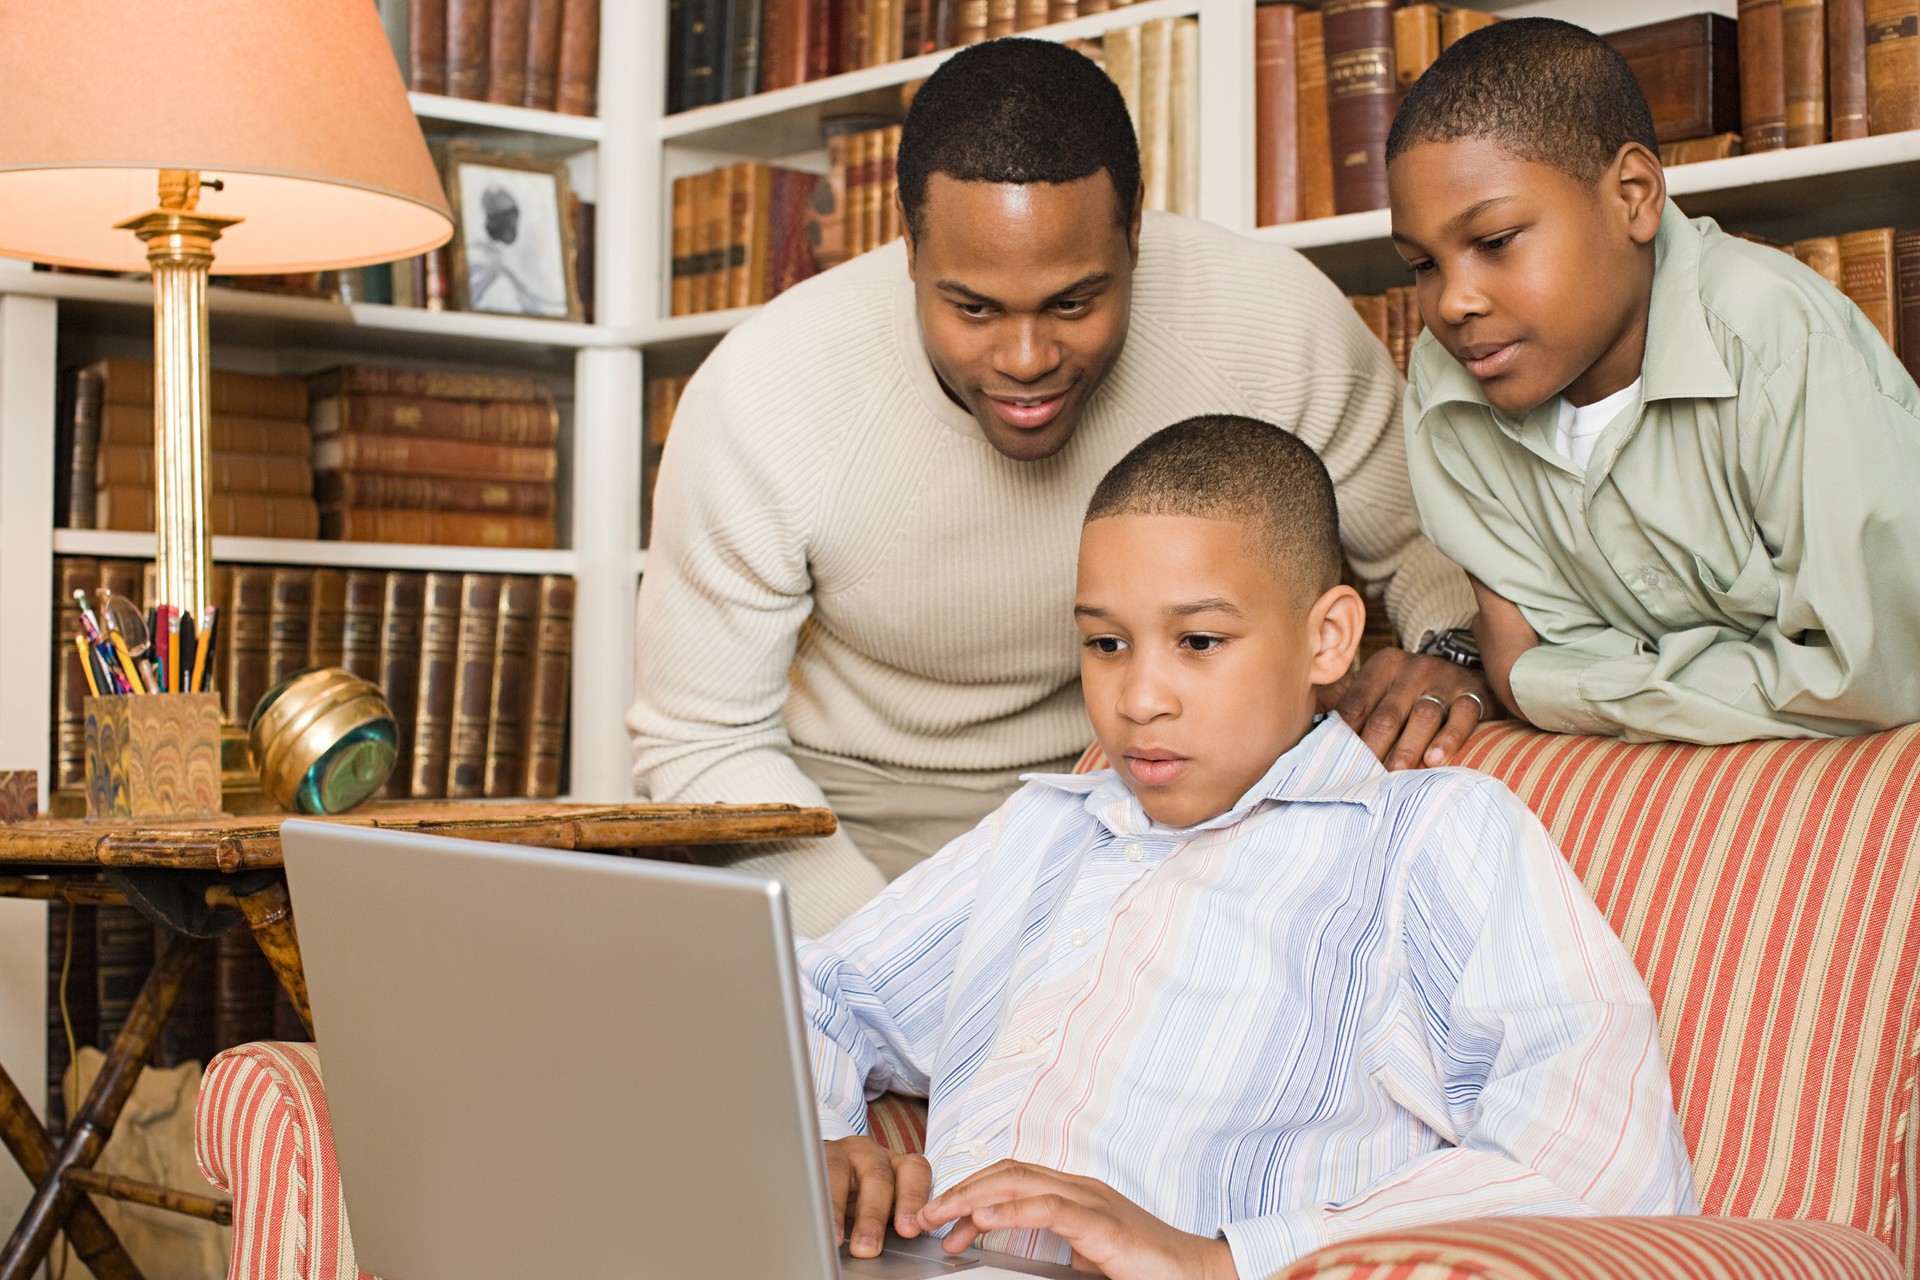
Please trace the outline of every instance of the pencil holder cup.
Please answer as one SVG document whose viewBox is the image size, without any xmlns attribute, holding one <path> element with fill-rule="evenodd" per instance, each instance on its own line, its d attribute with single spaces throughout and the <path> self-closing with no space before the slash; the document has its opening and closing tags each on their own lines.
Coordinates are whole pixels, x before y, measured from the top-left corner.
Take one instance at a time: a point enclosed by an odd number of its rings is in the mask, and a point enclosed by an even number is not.
<svg viewBox="0 0 1920 1280">
<path fill-rule="evenodd" d="M 285 808 L 313 814 L 346 813 L 381 790 L 397 760 L 397 725 L 380 688 L 339 668 L 319 668 L 296 673 L 267 690 L 254 711 L 249 726 L 249 747 L 265 793 Z"/>
<path fill-rule="evenodd" d="M 217 692 L 98 696 L 84 699 L 88 819 L 123 819 L 165 821 L 206 819 L 221 813 L 220 760 L 221 699 Z"/>
</svg>

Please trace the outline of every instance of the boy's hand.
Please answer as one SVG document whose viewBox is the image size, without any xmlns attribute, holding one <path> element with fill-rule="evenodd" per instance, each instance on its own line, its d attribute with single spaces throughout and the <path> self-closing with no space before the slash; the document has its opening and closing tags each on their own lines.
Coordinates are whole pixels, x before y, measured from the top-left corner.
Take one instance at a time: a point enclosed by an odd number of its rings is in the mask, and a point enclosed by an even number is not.
<svg viewBox="0 0 1920 1280">
<path fill-rule="evenodd" d="M 897 1155 L 863 1134 L 824 1142 L 836 1245 L 847 1240 L 846 1227 L 850 1198 L 853 1216 L 850 1250 L 856 1257 L 874 1257 L 881 1251 L 890 1214 L 896 1230 L 902 1237 L 913 1237 L 921 1231 L 919 1215 L 931 1189 L 931 1166 L 922 1155 Z"/>
<path fill-rule="evenodd" d="M 1540 643 L 1539 637 L 1518 607 L 1470 576 L 1470 580 L 1478 600 L 1479 614 L 1473 626 L 1489 682 L 1495 695 L 1508 713 L 1521 720 L 1526 719 L 1511 691 L 1510 680 L 1512 668 L 1520 656 Z"/>
<path fill-rule="evenodd" d="M 1010 1228 L 1049 1230 L 1070 1243 L 1074 1269 L 1095 1272 L 1119 1280 L 1238 1280 L 1227 1241 L 1181 1232 L 1156 1218 L 1102 1182 L 1006 1159 L 961 1181 L 925 1205 L 920 1214 L 920 1225 L 930 1231 L 949 1223 L 955 1224 L 942 1246 L 948 1253 L 958 1253 L 987 1231 Z"/>
<path fill-rule="evenodd" d="M 1389 647 L 1374 654 L 1357 673 L 1337 683 L 1319 687 L 1320 709 L 1337 711 L 1391 771 L 1443 765 L 1460 750 L 1479 721 L 1498 717 L 1500 713 L 1484 673 L 1439 658 Z"/>
</svg>

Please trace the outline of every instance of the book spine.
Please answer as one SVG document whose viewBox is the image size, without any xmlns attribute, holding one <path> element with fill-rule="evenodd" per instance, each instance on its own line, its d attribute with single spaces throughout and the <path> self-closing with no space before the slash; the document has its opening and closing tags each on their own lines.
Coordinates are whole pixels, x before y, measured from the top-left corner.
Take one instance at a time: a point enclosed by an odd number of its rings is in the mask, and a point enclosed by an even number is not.
<svg viewBox="0 0 1920 1280">
<path fill-rule="evenodd" d="M 233 715 L 234 699 L 229 689 L 228 680 L 232 659 L 232 630 L 231 619 L 234 590 L 233 584 L 234 568 L 228 564 L 216 562 L 210 567 L 207 589 L 210 603 L 217 607 L 219 620 L 211 656 L 211 671 L 207 677 L 208 689 L 223 693 L 223 703 L 229 722 L 238 723 Z"/>
<path fill-rule="evenodd" d="M 1199 24 L 1194 17 L 1172 19 L 1170 34 L 1170 162 L 1169 209 L 1180 216 L 1197 217 L 1199 212 L 1199 173 L 1200 127 L 1198 52 Z"/>
<path fill-rule="evenodd" d="M 339 470 L 400 473 L 421 472 L 503 480 L 553 481 L 558 471 L 555 449 L 441 440 L 423 437 L 355 434 L 324 440 L 315 445 L 315 471 Z"/>
<path fill-rule="evenodd" d="M 1304 220 L 1334 215 L 1335 209 L 1323 13 L 1308 9 L 1297 18 L 1298 80 L 1300 99 L 1298 115 L 1300 170 L 1300 217 Z"/>
<path fill-rule="evenodd" d="M 308 629 L 309 647 L 305 666 L 310 667 L 340 667 L 345 658 L 345 602 L 347 574 L 344 570 L 324 567 L 311 570 L 310 600 L 311 604 Z"/>
<path fill-rule="evenodd" d="M 354 472 L 328 472 L 318 478 L 317 497 L 322 504 L 344 507 L 479 512 L 513 515 L 552 516 L 556 503 L 553 485 L 530 482 L 501 482 L 454 477 Z"/>
<path fill-rule="evenodd" d="M 457 659 L 459 645 L 462 574 L 433 572 L 426 575 L 418 668 L 419 680 L 410 792 L 413 798 L 440 798 L 446 795 Z"/>
<path fill-rule="evenodd" d="M 764 208 L 756 208 L 757 184 L 764 166 L 749 162 L 739 162 L 729 167 L 728 186 L 728 207 L 724 257 L 722 266 L 723 296 L 720 305 L 729 308 L 748 306 L 753 292 L 749 271 L 755 218 L 764 212 Z"/>
<path fill-rule="evenodd" d="M 724 48 L 722 37 L 724 0 L 686 0 L 687 62 L 685 76 L 688 108 L 709 105 L 721 101 L 719 61 Z M 565 75 L 565 35 L 563 26 L 563 83 Z"/>
<path fill-rule="evenodd" d="M 553 395 L 545 383 L 531 376 L 460 371 L 407 369 L 358 365 L 338 366 L 313 376 L 308 382 L 309 394 L 303 394 L 301 418 L 306 419 L 308 402 L 346 395 L 486 401 L 530 401 L 550 403 Z"/>
<path fill-rule="evenodd" d="M 278 568 L 273 571 L 272 593 L 268 624 L 268 686 L 276 684 L 306 666 L 310 650 L 311 598 L 311 571 L 303 568 Z"/>
<path fill-rule="evenodd" d="M 101 583 L 100 563 L 89 557 L 56 557 L 53 596 L 52 600 L 55 707 L 53 740 L 54 788 L 84 786 L 87 778 L 84 754 L 85 721 L 84 700 L 90 692 L 84 665 L 70 640 L 81 628 L 80 611 L 73 592 L 85 591 L 91 603 L 93 590 Z"/>
<path fill-rule="evenodd" d="M 668 33 L 666 50 L 667 74 L 665 111 L 670 115 L 686 110 L 690 104 L 688 97 L 687 74 L 692 59 L 688 13 L 688 0 L 668 0 Z"/>
<path fill-rule="evenodd" d="M 1033 30 L 1049 25 L 1049 0 L 1015 0 L 1015 31 L 1020 32 Z"/>
<path fill-rule="evenodd" d="M 530 40 L 530 0 L 490 0 L 485 100 L 496 104 L 524 106 L 528 88 L 526 75 Z"/>
<path fill-rule="evenodd" d="M 466 574 L 463 579 L 454 679 L 454 692 L 446 794 L 451 798 L 473 798 L 482 794 L 484 786 L 488 722 L 500 610 L 502 577 L 491 574 Z"/>
<path fill-rule="evenodd" d="M 1739 133 L 1726 133 L 1662 144 L 1659 156 L 1663 165 L 1668 167 L 1730 157 L 1741 153 L 1741 139 Z"/>
<path fill-rule="evenodd" d="M 375 641 L 374 660 L 379 683 L 393 712 L 397 728 L 395 765 L 382 795 L 388 798 L 405 798 L 412 794 L 415 744 L 418 740 L 423 647 L 423 613 L 427 583 L 425 574 L 409 571 L 392 571 L 385 574 L 369 573 L 380 582 L 374 588 L 378 602 L 374 618 Z"/>
<path fill-rule="evenodd" d="M 560 794 L 570 688 L 569 683 L 576 582 L 570 577 L 549 574 L 540 579 L 538 618 L 534 629 L 533 660 L 527 716 L 526 778 L 521 793 L 532 798 L 550 798 Z"/>
<path fill-rule="evenodd" d="M 347 508 L 330 506 L 319 513 L 319 536 L 327 539 L 364 542 L 539 549 L 551 549 L 558 544 L 556 522 L 548 517 L 462 512 Z"/>
<path fill-rule="evenodd" d="M 302 378 L 247 374 L 225 370 L 213 370 L 209 385 L 209 409 L 214 416 L 226 415 L 305 420 L 309 409 L 305 382 Z M 132 404 L 148 406 L 153 405 L 153 367 L 149 361 L 109 358 L 92 366 L 102 375 L 104 403 L 110 404 Z"/>
<path fill-rule="evenodd" d="M 1018 0 L 986 0 L 985 11 L 985 38 L 989 40 L 1013 35 L 1016 28 Z"/>
<path fill-rule="evenodd" d="M 820 79 L 844 71 L 844 10 L 839 0 L 806 0 L 808 20 L 807 33 L 807 80 Z"/>
<path fill-rule="evenodd" d="M 484 98 L 488 65 L 487 40 L 489 29 L 489 0 L 445 0 L 447 13 L 446 57 L 447 61 L 447 93 L 454 97 L 479 99 Z"/>
<path fill-rule="evenodd" d="M 101 446 L 103 407 L 102 399 L 103 379 L 98 369 L 83 368 L 75 371 L 70 403 L 71 431 L 71 455 L 68 488 L 67 528 L 93 528 L 95 520 L 95 474 L 98 452 Z M 148 425 L 149 441 L 151 434 L 151 419 L 149 414 Z"/>
<path fill-rule="evenodd" d="M 315 402 L 313 435 L 322 438 L 338 434 L 412 436 L 476 443 L 530 447 L 554 446 L 559 436 L 559 412 L 551 402 L 522 401 L 488 402 L 351 393 Z"/>
<path fill-rule="evenodd" d="M 1780 0 L 1739 0 L 1738 33 L 1741 117 L 1744 150 L 1750 153 L 1784 148 L 1785 144 L 1785 96 L 1782 15 Z"/>
<path fill-rule="evenodd" d="M 249 724 L 256 705 L 271 683 L 269 653 L 273 610 L 275 570 L 267 566 L 234 566 L 231 603 L 220 617 L 221 629 L 227 634 L 229 645 L 228 663 L 224 685 L 228 695 L 229 720 L 236 725 Z"/>
<path fill-rule="evenodd" d="M 1348 300 L 1367 328 L 1383 346 L 1390 348 L 1390 337 L 1387 324 L 1386 299 L 1384 295 L 1349 296 Z"/>
<path fill-rule="evenodd" d="M 1867 79 L 1867 42 L 1864 0 L 1826 0 L 1828 61 L 1830 137 L 1837 141 L 1869 136 L 1869 113 Z"/>
<path fill-rule="evenodd" d="M 929 23 L 932 19 L 932 0 L 901 0 L 900 9 L 901 43 L 899 57 L 910 58 L 932 51 Z"/>
<path fill-rule="evenodd" d="M 765 0 L 761 21 L 762 48 L 757 89 L 763 92 L 803 83 L 806 75 L 805 20 L 805 0 Z"/>
<path fill-rule="evenodd" d="M 1867 317 L 1893 351 L 1900 351 L 1899 315 L 1894 292 L 1897 275 L 1895 263 L 1894 231 L 1888 227 L 1840 235 L 1838 239 L 1843 291 Z"/>
<path fill-rule="evenodd" d="M 1430 3 L 1410 4 L 1394 12 L 1393 20 L 1396 84 L 1401 97 L 1437 58 L 1441 50 L 1440 12 L 1438 6 Z"/>
<path fill-rule="evenodd" d="M 1793 246 L 1793 253 L 1798 260 L 1820 275 L 1836 289 L 1844 289 L 1844 280 L 1841 267 L 1838 237 L 1831 236 L 1818 236 L 1797 241 Z"/>
<path fill-rule="evenodd" d="M 271 537 L 310 539 L 318 536 L 319 519 L 317 506 L 311 499 L 277 494 L 215 492 L 207 498 L 208 529 L 214 536 Z M 101 486 L 96 491 L 98 529 L 152 532 L 155 526 L 155 496 L 152 488 L 136 485 Z"/>
<path fill-rule="evenodd" d="M 312 491 L 312 473 L 307 458 L 293 454 L 263 454 L 220 450 L 210 453 L 206 460 L 208 485 L 216 492 L 308 497 Z M 100 488 L 115 485 L 148 486 L 154 482 L 154 455 L 151 445 L 111 444 L 98 449 L 94 480 Z"/>
<path fill-rule="evenodd" d="M 312 436 L 305 420 L 217 414 L 210 419 L 209 447 L 213 452 L 284 455 L 305 458 L 311 450 Z M 148 404 L 109 403 L 99 406 L 97 447 L 116 445 L 137 446 L 152 450 L 153 410 Z M 86 477 L 89 489 L 94 483 L 94 468 L 90 465 Z"/>
<path fill-rule="evenodd" d="M 383 604 L 388 574 L 375 570 L 352 570 L 347 575 L 343 604 L 341 665 L 353 675 L 379 685 L 391 695 L 381 657 Z M 417 658 L 417 643 L 409 656 Z"/>
<path fill-rule="evenodd" d="M 902 132 L 901 126 L 887 126 L 882 133 L 879 167 L 879 192 L 880 224 L 879 235 L 880 243 L 889 243 L 902 235 L 898 201 L 897 160 Z"/>
<path fill-rule="evenodd" d="M 551 110 L 556 106 L 563 9 L 563 0 L 530 0 L 523 105 L 534 109 Z"/>
<path fill-rule="evenodd" d="M 683 176 L 672 181 L 671 218 L 672 238 L 670 288 L 670 314 L 674 316 L 693 314 L 695 310 L 693 293 L 695 177 Z"/>
<path fill-rule="evenodd" d="M 1898 353 L 1910 376 L 1920 382 L 1920 231 L 1902 230 L 1895 234 L 1895 296 L 1897 307 L 1896 325 L 1899 335 Z"/>
<path fill-rule="evenodd" d="M 1405 318 L 1400 288 L 1387 289 L 1383 297 L 1385 313 L 1386 343 L 1391 358 L 1403 378 L 1406 372 L 1407 340 L 1405 329 Z"/>
<path fill-rule="evenodd" d="M 445 94 L 447 86 L 447 0 L 409 0 L 408 34 L 409 87 L 415 91 L 432 94 Z"/>
<path fill-rule="evenodd" d="M 732 0 L 729 26 L 731 45 L 730 55 L 732 63 L 728 84 L 728 98 L 746 97 L 758 91 L 761 76 L 763 29 L 763 10 L 761 0 Z"/>
<path fill-rule="evenodd" d="M 1815 145 L 1828 141 L 1827 100 L 1826 0 L 1781 0 L 1785 110 L 1784 140 L 1788 147 Z"/>
<path fill-rule="evenodd" d="M 539 614 L 540 579 L 515 575 L 501 581 L 486 729 L 481 793 L 488 797 L 517 796 L 525 779 L 526 721 L 530 698 L 534 636 Z"/>
<path fill-rule="evenodd" d="M 1472 32 L 1493 24 L 1497 20 L 1494 14 L 1472 9 L 1442 9 L 1440 34 L 1442 51 L 1460 39 Z"/>
<path fill-rule="evenodd" d="M 1384 144 L 1398 102 L 1390 0 L 1330 0 L 1322 7 L 1335 210 L 1341 214 L 1383 207 L 1387 202 Z"/>
<path fill-rule="evenodd" d="M 961 46 L 984 42 L 988 38 L 988 0 L 955 0 L 955 44 Z"/>
<path fill-rule="evenodd" d="M 1172 75 L 1172 20 L 1161 19 L 1142 24 L 1140 48 L 1140 100 L 1139 131 L 1142 177 L 1145 190 L 1145 209 L 1167 211 L 1172 208 L 1173 171 Z"/>
<path fill-rule="evenodd" d="M 1866 0 L 1865 21 L 1867 92 L 1870 134 L 1876 135 L 1920 128 L 1920 0 Z"/>
<path fill-rule="evenodd" d="M 599 52 L 600 0 L 565 0 L 559 51 L 556 109 L 563 113 L 591 117 L 596 111 Z"/>
</svg>

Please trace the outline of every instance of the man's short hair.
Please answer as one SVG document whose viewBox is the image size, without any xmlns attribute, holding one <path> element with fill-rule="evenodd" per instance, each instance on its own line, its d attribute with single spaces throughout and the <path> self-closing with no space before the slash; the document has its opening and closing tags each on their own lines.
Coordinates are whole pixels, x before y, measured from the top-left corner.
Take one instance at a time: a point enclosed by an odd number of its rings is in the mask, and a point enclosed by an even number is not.
<svg viewBox="0 0 1920 1280">
<path fill-rule="evenodd" d="M 1288 431 L 1256 419 L 1218 414 L 1194 417 L 1158 431 L 1133 448 L 1102 478 L 1088 506 L 1086 521 L 1121 515 L 1173 515 L 1232 521 L 1244 526 L 1252 544 L 1265 552 L 1279 577 L 1298 593 L 1303 608 L 1341 580 L 1342 558 L 1335 490 L 1325 466 L 1310 446 Z"/>
<path fill-rule="evenodd" d="M 1641 86 L 1623 57 L 1601 37 L 1583 28 L 1553 19 L 1530 17 L 1500 21 L 1472 33 L 1449 46 L 1409 90 L 1394 119 L 1385 149 L 1388 164 L 1407 148 L 1423 143 L 1480 137 L 1523 160 L 1550 165 L 1584 182 L 1595 182 L 1626 144 L 1634 141 L 1659 154 L 1652 117 Z"/>
<path fill-rule="evenodd" d="M 914 96 L 903 127 L 895 172 L 909 232 L 918 237 L 930 176 L 939 172 L 959 181 L 1016 184 L 1073 182 L 1105 169 L 1114 186 L 1118 225 L 1126 226 L 1141 186 L 1138 144 L 1124 98 L 1113 81 L 1090 59 L 1058 42 L 1008 37 L 964 48 L 936 70 Z"/>
</svg>

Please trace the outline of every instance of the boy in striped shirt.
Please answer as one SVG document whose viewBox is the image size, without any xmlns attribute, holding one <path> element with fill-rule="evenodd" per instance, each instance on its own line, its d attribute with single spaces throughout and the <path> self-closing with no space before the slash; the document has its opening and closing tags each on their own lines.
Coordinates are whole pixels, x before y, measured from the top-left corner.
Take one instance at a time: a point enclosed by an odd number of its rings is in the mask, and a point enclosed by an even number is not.
<svg viewBox="0 0 1920 1280">
<path fill-rule="evenodd" d="M 1093 1268 L 1113 1277 L 1263 1277 L 1319 1246 L 1362 1232 L 1488 1214 L 1668 1214 L 1697 1208 L 1649 996 L 1632 963 L 1535 817 L 1497 781 L 1463 769 L 1389 773 L 1338 716 L 1315 717 L 1315 690 L 1351 668 L 1365 607 L 1339 580 L 1338 517 L 1325 467 L 1293 435 L 1244 418 L 1204 417 L 1170 427 L 1137 446 L 1100 483 L 1083 527 L 1076 596 L 1086 706 L 1113 771 L 1033 777 L 998 811 L 800 953 L 804 1000 L 837 1220 L 850 1216 L 853 1254 L 877 1253 L 884 1227 Z M 867 1100 L 888 1090 L 929 1098 L 927 1156 L 891 1156 L 863 1135 Z"/>
</svg>

